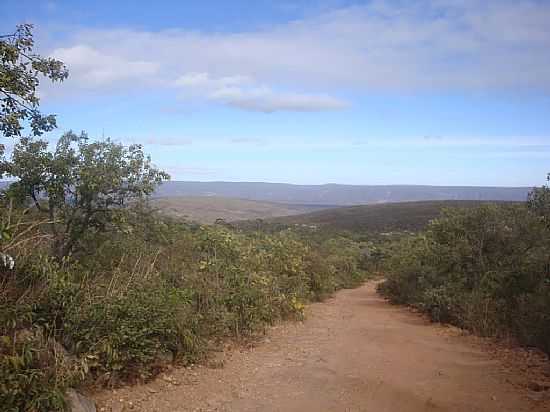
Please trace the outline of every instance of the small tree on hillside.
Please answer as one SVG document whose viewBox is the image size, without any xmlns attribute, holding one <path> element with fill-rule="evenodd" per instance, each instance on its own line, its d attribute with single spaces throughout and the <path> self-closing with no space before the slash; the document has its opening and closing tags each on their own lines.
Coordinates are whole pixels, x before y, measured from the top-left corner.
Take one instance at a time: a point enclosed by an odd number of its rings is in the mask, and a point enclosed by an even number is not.
<svg viewBox="0 0 550 412">
<path fill-rule="evenodd" d="M 40 213 L 48 214 L 54 238 L 53 251 L 55 256 L 60 259 L 74 252 L 81 244 L 82 239 L 87 235 L 106 231 L 118 227 L 117 217 L 129 202 L 141 199 L 152 193 L 157 185 L 170 177 L 153 166 L 149 157 L 144 154 L 140 145 L 133 145 L 126 147 L 108 140 L 91 143 L 85 133 L 78 135 L 68 131 L 59 140 L 54 152 L 48 151 L 48 142 L 26 138 L 21 138 L 19 143 L 15 146 L 11 161 L 7 163 L 8 174 L 19 179 L 9 187 L 9 195 L 20 200 L 28 199 Z"/>
<path fill-rule="evenodd" d="M 33 135 L 38 136 L 45 132 L 53 130 L 56 126 L 56 120 L 54 115 L 42 115 L 38 109 L 40 99 L 37 94 L 37 88 L 39 84 L 39 77 L 43 76 L 53 81 L 62 81 L 67 78 L 68 72 L 63 63 L 52 58 L 45 58 L 32 52 L 34 45 L 32 30 L 33 26 L 29 24 L 18 25 L 14 33 L 0 36 L 0 133 L 6 137 L 19 137 L 28 120 Z"/>
<path fill-rule="evenodd" d="M 547 176 L 547 184 L 543 186 L 533 189 L 529 194 L 528 201 L 528 205 L 531 210 L 538 215 L 544 220 L 547 226 L 550 226 L 550 189 L 549 185 L 550 181 L 550 173 Z"/>
</svg>

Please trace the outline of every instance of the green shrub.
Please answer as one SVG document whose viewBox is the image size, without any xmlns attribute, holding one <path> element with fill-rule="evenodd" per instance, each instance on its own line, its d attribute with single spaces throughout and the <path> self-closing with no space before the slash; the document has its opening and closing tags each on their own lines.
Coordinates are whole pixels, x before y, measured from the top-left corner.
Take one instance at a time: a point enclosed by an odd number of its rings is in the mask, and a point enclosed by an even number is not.
<svg viewBox="0 0 550 412">
<path fill-rule="evenodd" d="M 511 336 L 517 338 L 521 343 L 538 347 L 550 352 L 550 260 L 547 251 L 550 246 L 550 227 L 526 206 L 485 205 L 477 208 L 446 211 L 441 218 L 432 221 L 425 232 L 402 240 L 394 245 L 391 256 L 386 260 L 387 280 L 379 285 L 379 291 L 393 302 L 413 305 L 428 313 L 434 321 L 449 322 L 468 329 L 481 336 Z"/>
<path fill-rule="evenodd" d="M 145 284 L 124 294 L 112 296 L 107 295 L 100 298 L 86 299 L 78 305 L 72 306 L 65 315 L 64 323 L 63 340 L 70 343 L 70 349 L 77 355 L 86 359 L 92 374 L 110 382 L 116 382 L 122 379 L 127 380 L 138 377 L 147 379 L 151 372 L 149 368 L 163 354 L 172 354 L 175 358 L 180 354 L 190 355 L 191 350 L 180 326 L 184 321 L 182 308 L 189 304 L 189 297 L 182 291 L 156 285 Z"/>
<path fill-rule="evenodd" d="M 306 271 L 309 275 L 308 286 L 311 292 L 313 300 L 319 301 L 325 298 L 334 292 L 337 286 L 335 270 L 334 265 L 328 265 L 323 256 L 316 249 L 306 256 Z"/>
<path fill-rule="evenodd" d="M 84 365 L 68 355 L 62 347 L 52 339 L 46 338 L 41 328 L 18 330 L 10 335 L 0 336 L 0 403 L 5 411 L 37 411 L 42 412 L 62 411 L 66 410 L 66 404 L 64 398 L 64 392 L 68 386 L 79 382 L 85 373 Z"/>
<path fill-rule="evenodd" d="M 550 280 L 540 288 L 532 293 L 519 295 L 516 300 L 517 304 L 516 316 L 512 320 L 512 329 L 518 337 L 520 341 L 525 343 L 526 345 L 538 347 L 550 354 Z"/>
</svg>

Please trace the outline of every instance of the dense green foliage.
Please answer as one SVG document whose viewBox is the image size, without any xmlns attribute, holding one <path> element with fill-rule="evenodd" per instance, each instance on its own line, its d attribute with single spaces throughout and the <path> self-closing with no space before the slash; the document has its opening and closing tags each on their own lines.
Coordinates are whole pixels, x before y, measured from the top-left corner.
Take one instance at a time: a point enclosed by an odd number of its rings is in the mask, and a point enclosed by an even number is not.
<svg viewBox="0 0 550 412">
<path fill-rule="evenodd" d="M 147 379 L 159 372 L 167 362 L 189 363 L 204 356 L 219 339 L 240 338 L 263 332 L 267 326 L 281 319 L 301 319 L 306 301 L 321 299 L 339 288 L 357 285 L 366 275 L 362 244 L 340 237 L 313 240 L 290 230 L 271 235 L 258 232 L 240 232 L 222 225 L 202 226 L 168 220 L 153 214 L 139 203 L 123 211 L 127 225 L 121 229 L 83 239 L 85 253 L 59 261 L 51 257 L 51 229 L 48 223 L 40 224 L 39 215 L 15 209 L 3 208 L 6 239 L 19 239 L 17 246 L 8 240 L 1 242 L 16 262 L 13 269 L 0 264 L 0 342 L 4 358 L 0 372 L 0 403 L 19 411 L 29 407 L 41 411 L 63 410 L 62 394 L 67 385 L 92 381 L 112 385 L 121 382 Z"/>
<path fill-rule="evenodd" d="M 49 222 L 54 240 L 53 245 L 53 255 L 60 259 L 70 254 L 81 246 L 83 237 L 106 232 L 121 224 L 121 210 L 131 202 L 139 200 L 152 193 L 157 185 L 170 176 L 154 167 L 139 145 L 124 146 L 110 141 L 90 141 L 85 133 L 79 135 L 69 132 L 61 136 L 53 152 L 48 151 L 48 142 L 29 138 L 21 138 L 14 148 L 10 161 L 5 164 L 6 174 L 17 179 L 9 188 L 8 194 L 11 199 L 15 199 L 24 204 L 29 201 Z"/>
<path fill-rule="evenodd" d="M 541 196 L 547 196 L 547 187 L 532 193 L 530 205 L 540 206 L 536 208 L 520 205 L 486 205 L 473 209 L 447 210 L 442 217 L 433 221 L 423 233 L 407 237 L 394 244 L 386 264 L 387 280 L 380 285 L 380 291 L 393 302 L 410 304 L 428 313 L 433 320 L 452 323 L 484 336 L 514 337 L 522 344 L 538 347 L 550 353 L 550 243 L 550 229 L 547 224 L 548 208 L 541 206 L 544 202 Z"/>
<path fill-rule="evenodd" d="M 54 115 L 42 115 L 39 110 L 39 99 L 37 92 L 40 76 L 48 78 L 52 81 L 62 81 L 67 78 L 68 73 L 63 63 L 51 58 L 45 58 L 33 53 L 33 46 L 32 25 L 24 24 L 17 27 L 14 33 L 0 36 L 0 133 L 7 137 L 20 137 L 27 121 L 33 135 L 38 136 L 45 132 L 50 131 L 56 126 L 56 120 Z"/>
</svg>

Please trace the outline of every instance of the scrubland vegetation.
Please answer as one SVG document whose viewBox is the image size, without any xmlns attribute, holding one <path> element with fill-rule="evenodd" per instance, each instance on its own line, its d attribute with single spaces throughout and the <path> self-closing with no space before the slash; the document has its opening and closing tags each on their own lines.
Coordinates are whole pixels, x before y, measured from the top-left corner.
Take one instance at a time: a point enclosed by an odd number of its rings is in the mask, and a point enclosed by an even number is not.
<svg viewBox="0 0 550 412">
<path fill-rule="evenodd" d="M 470 330 L 478 335 L 511 338 L 524 345 L 537 347 L 550 354 L 550 188 L 542 187 L 533 191 L 527 204 L 505 205 L 484 205 L 471 209 L 449 209 L 439 218 L 432 221 L 425 230 L 415 235 L 405 237 L 391 245 L 385 265 L 386 281 L 379 286 L 379 291 L 393 302 L 411 305 L 425 312 L 435 321 L 448 322 Z"/>
<path fill-rule="evenodd" d="M 438 217 L 443 209 L 451 207 L 458 208 L 472 208 L 488 202 L 481 201 L 415 201 L 411 202 L 373 204 L 354 206 L 334 207 L 302 214 L 283 216 L 265 220 L 263 227 L 267 229 L 272 229 L 278 226 L 285 227 L 292 225 L 313 225 L 317 227 L 335 232 L 368 233 L 382 233 L 412 231 L 417 231 L 422 229 L 433 219 Z M 254 227 L 254 222 L 239 222 L 239 227 Z"/>
<path fill-rule="evenodd" d="M 356 209 L 351 208 L 344 234 L 337 225 L 322 229 L 312 220 L 267 223 L 259 221 L 234 227 L 228 224 L 200 225 L 152 213 L 146 199 L 168 175 L 155 167 L 139 145 L 126 146 L 110 141 L 91 141 L 85 134 L 65 133 L 54 146 L 39 137 L 55 128 L 55 117 L 38 112 L 37 88 L 39 75 L 61 82 L 68 75 L 63 63 L 32 54 L 31 26 L 26 25 L 0 40 L 2 104 L 0 114 L 0 132 L 14 143 L 8 155 L 1 146 L 0 176 L 12 178 L 12 183 L 0 195 L 0 404 L 4 411 L 65 411 L 65 390 L 78 385 L 114 385 L 152 378 L 169 363 L 187 364 L 204 357 L 224 339 L 239 339 L 263 332 L 267 326 L 282 319 L 302 319 L 305 303 L 325 298 L 338 289 L 359 285 L 369 274 L 383 267 L 387 278 L 379 290 L 393 302 L 414 305 L 438 321 L 450 322 L 487 336 L 508 336 L 550 352 L 550 188 L 535 189 L 528 205 L 487 205 L 449 210 L 420 233 L 412 235 L 405 230 L 417 229 L 435 214 L 433 205 L 416 206 L 417 215 L 394 218 L 408 206 L 398 206 L 393 215 L 383 214 L 392 232 L 377 236 L 368 231 L 369 224 L 357 224 Z M 379 206 L 368 220 L 379 219 Z"/>
<path fill-rule="evenodd" d="M 67 387 L 78 385 L 112 385 L 149 379 L 171 363 L 185 364 L 203 358 L 224 338 L 239 339 L 263 332 L 267 326 L 281 319 L 301 319 L 306 302 L 323 299 L 339 288 L 355 286 L 365 279 L 368 262 L 363 243 L 333 234 L 313 237 L 310 233 L 289 229 L 270 234 L 257 231 L 239 231 L 223 223 L 207 226 L 175 220 L 152 212 L 146 198 L 167 175 L 155 168 L 138 145 L 128 147 L 108 141 L 89 141 L 86 135 L 69 132 L 62 136 L 52 151 L 44 141 L 21 137 L 4 166 L 4 173 L 17 178 L 1 195 L 0 252 L 0 403 L 9 410 L 55 411 L 65 409 L 64 392 Z"/>
<path fill-rule="evenodd" d="M 62 408 L 62 394 L 67 385 L 96 382 L 108 385 L 151 378 L 168 362 L 191 363 L 206 354 L 215 340 L 230 337 L 238 338 L 261 332 L 276 320 L 302 318 L 305 302 L 324 298 L 337 289 L 357 285 L 365 276 L 360 244 L 343 238 L 333 238 L 312 242 L 289 230 L 272 235 L 238 232 L 220 225 L 202 226 L 174 221 L 152 215 L 142 206 L 116 211 L 127 220 L 124 226 L 107 234 L 100 233 L 80 241 L 79 252 L 59 260 L 51 253 L 53 238 L 49 223 L 42 220 L 40 213 L 3 206 L 2 254 L 14 259 L 14 268 L 2 264 L 0 291 L 0 326 L 2 363 L 0 404 L 12 406 L 10 410 L 54 410 Z"/>
</svg>

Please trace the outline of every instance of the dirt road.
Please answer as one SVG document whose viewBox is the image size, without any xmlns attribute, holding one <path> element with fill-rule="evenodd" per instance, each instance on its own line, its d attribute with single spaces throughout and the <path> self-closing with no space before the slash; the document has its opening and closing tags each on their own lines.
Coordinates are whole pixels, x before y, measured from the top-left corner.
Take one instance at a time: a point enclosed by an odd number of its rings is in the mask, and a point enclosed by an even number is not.
<svg viewBox="0 0 550 412">
<path fill-rule="evenodd" d="M 264 342 L 254 348 L 228 351 L 223 368 L 198 367 L 177 369 L 149 384 L 98 394 L 96 398 L 104 411 L 134 410 L 171 412 L 176 411 L 345 411 L 386 412 L 448 411 L 472 412 L 479 411 L 548 411 L 549 403 L 539 399 L 549 397 L 538 392 L 539 400 L 530 399 L 531 391 L 514 383 L 520 372 L 488 352 L 469 338 L 460 336 L 451 329 L 432 324 L 406 308 L 389 305 L 375 293 L 375 285 L 371 282 L 358 289 L 342 291 L 326 302 L 308 306 L 306 322 L 280 325 L 269 332 Z"/>
</svg>

